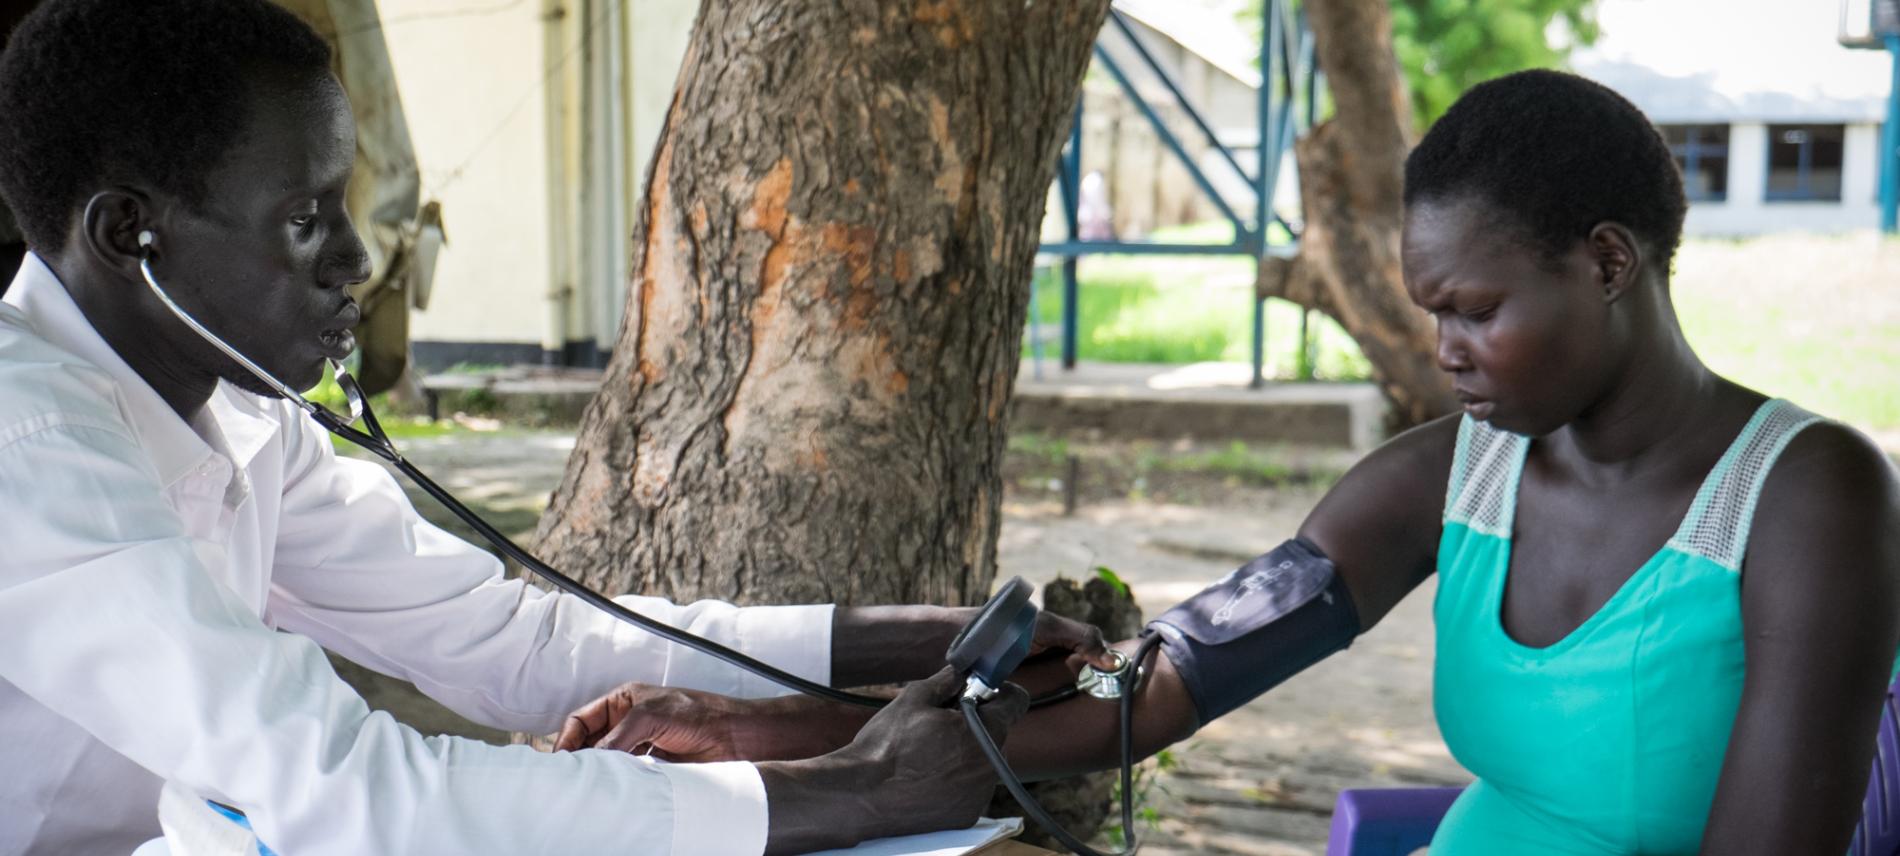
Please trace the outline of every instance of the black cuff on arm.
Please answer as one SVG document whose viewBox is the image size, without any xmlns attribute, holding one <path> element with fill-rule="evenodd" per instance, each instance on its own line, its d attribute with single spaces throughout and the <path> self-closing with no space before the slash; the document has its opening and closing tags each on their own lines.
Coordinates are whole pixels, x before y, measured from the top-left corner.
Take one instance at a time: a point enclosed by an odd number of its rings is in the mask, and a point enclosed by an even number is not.
<svg viewBox="0 0 1900 856">
<path fill-rule="evenodd" d="M 1355 604 L 1332 564 L 1311 541 L 1297 538 L 1254 560 L 1151 622 L 1148 628 L 1162 636 L 1162 646 L 1190 694 L 1201 726 L 1239 707 L 1307 667 L 1348 646 L 1361 630 Z"/>
</svg>

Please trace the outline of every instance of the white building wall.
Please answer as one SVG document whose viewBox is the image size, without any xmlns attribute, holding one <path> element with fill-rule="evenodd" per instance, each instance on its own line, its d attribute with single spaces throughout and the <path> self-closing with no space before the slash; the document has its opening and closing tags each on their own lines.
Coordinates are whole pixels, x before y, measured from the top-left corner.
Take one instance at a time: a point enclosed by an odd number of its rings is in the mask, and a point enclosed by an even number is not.
<svg viewBox="0 0 1900 856">
<path fill-rule="evenodd" d="M 499 6 L 494 12 L 443 16 L 441 0 L 381 0 L 380 7 L 423 178 L 423 197 L 442 200 L 449 242 L 440 259 L 430 308 L 412 316 L 411 340 L 420 343 L 478 344 L 518 358 L 590 340 L 610 349 L 619 326 L 632 217 L 642 193 L 646 167 L 665 117 L 699 0 L 548 0 Z M 620 169 L 602 169 L 602 155 L 624 160 Z M 593 52 L 579 49 L 583 32 L 592 38 Z M 601 98 L 618 95 L 619 110 Z"/>
<path fill-rule="evenodd" d="M 1738 123 L 1731 125 L 1727 200 L 1723 202 L 1700 202 L 1691 204 L 1685 226 L 1685 234 L 1711 236 L 1740 236 L 1789 231 L 1838 232 L 1875 228 L 1878 224 L 1876 153 L 1880 126 L 1867 123 L 1851 124 L 1846 127 L 1843 156 L 1842 197 L 1840 201 L 1766 202 L 1765 197 L 1768 150 L 1767 126 L 1763 123 Z"/>
<path fill-rule="evenodd" d="M 380 0 L 380 10 L 423 181 L 423 197 L 442 201 L 449 244 L 440 255 L 429 309 L 412 317 L 412 339 L 536 344 L 541 340 L 550 260 L 547 211 L 547 148 L 541 80 L 544 73 L 540 3 L 523 3 L 485 15 L 441 16 L 440 0 Z"/>
</svg>

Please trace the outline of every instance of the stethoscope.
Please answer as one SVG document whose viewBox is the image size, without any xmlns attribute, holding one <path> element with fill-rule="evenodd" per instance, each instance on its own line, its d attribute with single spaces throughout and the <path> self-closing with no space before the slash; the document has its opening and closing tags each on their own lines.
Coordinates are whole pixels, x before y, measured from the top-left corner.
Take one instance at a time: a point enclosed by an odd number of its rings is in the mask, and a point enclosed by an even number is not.
<svg viewBox="0 0 1900 856">
<path fill-rule="evenodd" d="M 507 557 L 564 592 L 626 623 L 794 690 L 831 701 L 871 708 L 882 708 L 889 700 L 848 692 L 805 679 L 713 641 L 637 613 L 551 567 L 509 539 L 407 460 L 385 432 L 356 380 L 339 361 L 330 360 L 334 378 L 344 394 L 349 412 L 347 419 L 303 397 L 204 326 L 169 297 L 151 270 L 156 238 L 152 230 L 139 232 L 140 271 L 148 288 L 176 318 L 326 430 L 366 450 L 393 466 Z M 1072 836 L 1029 794 L 980 719 L 977 706 L 992 697 L 1028 654 L 1038 610 L 1029 600 L 1030 586 L 1020 578 L 1012 578 L 953 641 L 947 658 L 967 682 L 959 704 L 976 740 L 1008 789 L 1030 816 L 1077 855 L 1106 856 Z M 1132 658 L 1113 651 L 1117 668 L 1103 673 L 1085 665 L 1077 684 L 1033 700 L 1032 708 L 1083 695 L 1119 702 L 1123 833 L 1127 846 L 1112 856 L 1129 856 L 1139 847 L 1134 834 L 1132 771 L 1134 763 L 1131 731 L 1132 701 L 1144 671 L 1140 666 L 1161 638 L 1152 634 L 1143 639 Z"/>
</svg>

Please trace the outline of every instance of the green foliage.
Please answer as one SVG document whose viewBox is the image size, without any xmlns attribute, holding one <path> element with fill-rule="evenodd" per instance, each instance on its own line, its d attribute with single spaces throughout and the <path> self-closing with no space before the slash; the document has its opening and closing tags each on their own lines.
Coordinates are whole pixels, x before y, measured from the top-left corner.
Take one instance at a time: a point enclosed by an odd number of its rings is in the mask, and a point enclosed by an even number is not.
<svg viewBox="0 0 1900 856">
<path fill-rule="evenodd" d="M 1255 450 L 1242 441 L 1232 441 L 1227 447 L 1209 451 L 1167 454 L 1149 452 L 1137 463 L 1140 469 L 1206 474 L 1231 478 L 1240 482 L 1270 486 L 1292 481 L 1298 475 L 1290 465 L 1284 453 L 1273 450 Z"/>
<path fill-rule="evenodd" d="M 1007 441 L 1008 452 L 1025 455 L 1048 467 L 1055 468 L 1061 467 L 1065 463 L 1070 451 L 1068 442 L 1064 439 L 1031 432 L 1016 432 L 1010 434 Z"/>
<path fill-rule="evenodd" d="M 1124 581 L 1111 569 L 1105 566 L 1099 566 L 1094 569 L 1096 576 L 1112 587 L 1116 593 L 1123 597 L 1132 597 L 1128 584 Z"/>
<path fill-rule="evenodd" d="M 1560 23 L 1577 45 L 1593 44 L 1598 34 L 1592 0 L 1394 0 L 1393 11 L 1394 48 L 1409 83 L 1418 129 L 1426 129 L 1467 89 L 1480 82 L 1518 70 L 1559 67 L 1567 57 L 1568 45 L 1554 44 L 1546 36 L 1554 21 Z"/>
<path fill-rule="evenodd" d="M 425 417 L 407 416 L 397 413 L 390 404 L 387 394 L 380 394 L 369 399 L 369 407 L 377 416 L 386 434 L 399 444 L 406 440 L 427 439 L 465 432 L 463 428 L 450 421 L 432 422 Z M 349 413 L 348 399 L 327 367 L 318 386 L 304 393 L 306 399 L 338 414 Z M 340 453 L 354 454 L 358 447 L 338 437 L 332 437 L 332 446 Z"/>
<path fill-rule="evenodd" d="M 1414 109 L 1416 126 L 1422 134 L 1466 89 L 1485 80 L 1523 69 L 1560 67 L 1565 61 L 1571 45 L 1592 45 L 1599 34 L 1593 0 L 1392 0 L 1393 47 L 1406 77 Z M 1258 33 L 1262 3 L 1252 0 L 1240 15 L 1247 32 Z M 1548 37 L 1554 23 L 1567 35 L 1555 43 Z"/>
<path fill-rule="evenodd" d="M 1133 813 L 1138 822 L 1149 830 L 1159 829 L 1162 815 L 1156 807 L 1148 804 L 1150 798 L 1157 788 L 1162 795 L 1170 794 L 1169 788 L 1159 782 L 1163 774 L 1173 771 L 1180 762 L 1172 749 L 1162 749 L 1148 762 L 1135 767 L 1133 778 L 1136 806 Z M 1126 841 L 1117 814 L 1112 814 L 1102 832 L 1115 848 L 1126 847 Z M 1110 797 L 1118 805 L 1124 797 L 1119 777 L 1113 783 Z"/>
</svg>

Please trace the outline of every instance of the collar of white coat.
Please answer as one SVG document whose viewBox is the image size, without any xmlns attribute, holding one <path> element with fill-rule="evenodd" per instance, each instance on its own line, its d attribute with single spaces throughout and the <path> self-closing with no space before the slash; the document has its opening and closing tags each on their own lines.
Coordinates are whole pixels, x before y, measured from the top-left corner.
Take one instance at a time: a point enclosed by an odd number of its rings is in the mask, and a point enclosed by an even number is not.
<svg viewBox="0 0 1900 856">
<path fill-rule="evenodd" d="M 93 328 L 54 273 L 36 254 L 29 253 L 2 300 L 22 312 L 42 338 L 111 377 L 119 388 L 133 428 L 155 464 L 165 486 L 169 487 L 205 463 L 213 454 L 225 454 L 238 469 L 246 468 L 279 429 L 282 407 L 220 382 L 207 404 L 211 442 L 184 420 L 129 366 Z"/>
</svg>

